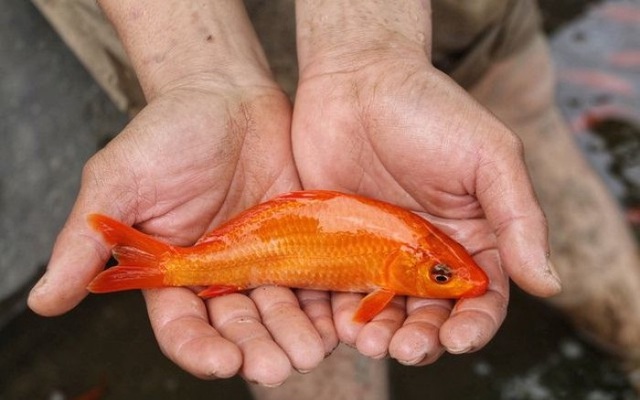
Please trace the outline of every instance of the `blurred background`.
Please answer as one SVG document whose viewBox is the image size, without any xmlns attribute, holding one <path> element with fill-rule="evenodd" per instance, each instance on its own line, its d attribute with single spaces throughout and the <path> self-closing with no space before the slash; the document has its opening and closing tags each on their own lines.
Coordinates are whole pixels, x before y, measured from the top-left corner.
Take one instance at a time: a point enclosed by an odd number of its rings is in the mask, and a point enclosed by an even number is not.
<svg viewBox="0 0 640 400">
<path fill-rule="evenodd" d="M 120 113 L 31 3 L 23 0 L 1 0 L 0 5 L 0 273 L 0 399 L 71 399 L 93 388 L 105 389 L 104 399 L 190 398 L 251 399 L 241 379 L 207 382 L 196 379 L 178 369 L 160 353 L 150 328 L 140 293 L 133 292 L 103 296 L 90 296 L 77 308 L 63 317 L 47 319 L 35 315 L 25 308 L 26 293 L 45 267 L 55 236 L 64 222 L 77 192 L 81 169 L 85 161 L 124 126 L 128 116 Z M 495 339 L 484 349 L 472 355 L 446 356 L 434 366 L 410 369 L 391 362 L 391 386 L 394 399 L 573 399 L 606 400 L 635 398 L 627 379 L 613 359 L 596 349 L 573 330 L 565 318 L 543 303 L 515 290 L 507 320 Z M 640 52 L 640 22 L 611 17 L 607 7 L 622 3 L 640 5 L 637 1 L 615 1 L 545 0 L 540 2 L 559 73 L 558 101 L 583 150 L 625 208 L 634 227 L 640 223 L 640 65 L 637 61 L 610 65 L 603 62 L 602 52 L 618 46 L 634 46 Z M 291 93 L 295 90 L 296 74 L 291 59 L 295 53 L 295 38 L 281 35 L 294 23 L 291 13 L 257 0 L 247 3 L 278 80 Z M 625 93 L 576 84 L 562 72 L 585 64 L 628 83 L 634 91 Z"/>
</svg>

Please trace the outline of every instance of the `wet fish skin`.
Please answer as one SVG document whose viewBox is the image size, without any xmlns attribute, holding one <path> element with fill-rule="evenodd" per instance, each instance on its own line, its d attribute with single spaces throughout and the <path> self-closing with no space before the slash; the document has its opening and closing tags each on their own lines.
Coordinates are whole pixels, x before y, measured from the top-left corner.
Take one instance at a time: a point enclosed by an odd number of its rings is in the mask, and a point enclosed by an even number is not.
<svg viewBox="0 0 640 400">
<path fill-rule="evenodd" d="M 95 214 L 88 216 L 90 225 L 103 234 L 119 264 L 100 273 L 88 286 L 89 291 L 96 293 L 175 286 L 208 286 L 198 294 L 205 298 L 231 293 L 264 285 L 277 285 L 295 288 L 367 293 L 353 317 L 356 322 L 366 322 L 373 318 L 397 295 L 431 298 L 458 298 L 478 296 L 487 290 L 488 278 L 463 247 L 420 216 L 394 205 L 360 196 L 330 191 L 318 190 L 288 193 L 246 210 L 204 236 L 192 247 L 179 247 L 164 243 L 106 216 Z"/>
</svg>

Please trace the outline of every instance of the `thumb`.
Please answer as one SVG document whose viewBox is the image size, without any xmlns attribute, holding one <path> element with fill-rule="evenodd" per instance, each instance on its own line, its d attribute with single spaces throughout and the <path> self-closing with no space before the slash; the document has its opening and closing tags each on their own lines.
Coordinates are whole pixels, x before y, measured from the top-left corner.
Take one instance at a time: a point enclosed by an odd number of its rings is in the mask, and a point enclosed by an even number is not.
<svg viewBox="0 0 640 400">
<path fill-rule="evenodd" d="M 102 269 L 109 258 L 109 251 L 100 241 L 96 234 L 90 231 L 80 214 L 85 214 L 76 209 L 72 214 L 56 240 L 50 260 L 45 273 L 31 291 L 28 298 L 28 306 L 36 313 L 45 316 L 52 316 L 64 313 L 76 306 L 88 293 L 86 287 L 93 277 Z"/>
<path fill-rule="evenodd" d="M 88 214 L 97 212 L 107 214 L 122 219 L 117 204 L 122 203 L 122 199 L 114 200 L 114 191 L 112 186 L 99 182 L 94 171 L 100 170 L 100 161 L 96 162 L 100 157 L 94 156 L 87 164 L 84 172 L 79 195 L 73 208 L 62 230 L 57 238 L 45 273 L 30 292 L 28 299 L 28 306 L 36 313 L 45 316 L 54 316 L 67 312 L 78 304 L 88 293 L 86 286 L 104 267 L 110 256 L 110 251 L 108 247 L 103 241 L 99 233 L 90 228 L 86 219 Z"/>
<path fill-rule="evenodd" d="M 478 171 L 477 192 L 478 198 L 498 238 L 498 246 L 503 266 L 517 285 L 530 294 L 543 297 L 555 295 L 561 291 L 561 282 L 549 258 L 549 248 L 546 219 L 536 199 L 524 161 L 522 145 L 515 135 L 505 135 L 511 143 L 502 143 L 500 150 L 493 153 L 491 163 L 481 163 Z"/>
</svg>

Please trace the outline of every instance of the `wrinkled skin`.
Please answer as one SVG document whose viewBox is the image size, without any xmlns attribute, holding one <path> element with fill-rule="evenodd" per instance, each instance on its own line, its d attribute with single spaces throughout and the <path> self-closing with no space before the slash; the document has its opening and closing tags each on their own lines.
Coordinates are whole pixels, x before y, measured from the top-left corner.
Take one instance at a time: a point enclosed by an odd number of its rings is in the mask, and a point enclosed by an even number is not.
<svg viewBox="0 0 640 400">
<path fill-rule="evenodd" d="M 557 288 L 540 284 L 526 275 L 533 269 L 522 260 L 533 259 L 544 260 L 545 237 L 544 218 L 535 205 L 530 187 L 523 192 L 512 189 L 528 180 L 524 167 L 520 142 L 512 133 L 451 81 L 430 66 L 425 57 L 391 55 L 387 58 L 378 53 L 375 58 L 358 69 L 309 70 L 301 78 L 294 114 L 293 131 L 294 151 L 303 186 L 309 188 L 326 187 L 383 199 L 431 217 L 446 231 L 465 245 L 491 278 L 489 292 L 482 297 L 461 301 L 455 307 L 448 301 L 411 298 L 400 299 L 366 326 L 356 325 L 349 320 L 361 296 L 350 294 L 333 294 L 334 319 L 340 339 L 355 346 L 364 354 L 378 358 L 388 354 L 405 364 L 425 364 L 435 361 L 444 350 L 456 354 L 480 349 L 493 337 L 505 317 L 508 300 L 508 274 L 528 291 L 541 295 L 552 295 Z M 529 243 L 519 239 L 520 234 L 528 237 Z"/>
<path fill-rule="evenodd" d="M 98 235 L 87 226 L 86 215 L 92 212 L 102 212 L 175 244 L 189 245 L 214 226 L 240 211 L 284 191 L 300 189 L 289 145 L 290 103 L 275 86 L 237 87 L 199 81 L 168 91 L 155 99 L 130 123 L 122 133 L 88 162 L 83 174 L 81 191 L 67 223 L 57 240 L 44 283 L 34 289 L 29 302 L 31 308 L 44 315 L 57 315 L 73 307 L 86 295 L 85 285 L 103 268 L 110 252 Z M 304 370 L 313 368 L 336 343 L 331 331 L 324 341 L 310 319 L 300 309 L 296 298 L 288 288 L 260 288 L 247 295 L 237 294 L 203 301 L 187 288 L 144 291 L 153 329 L 163 352 L 184 369 L 201 378 L 230 377 L 240 371 L 248 379 L 267 385 L 279 384 L 290 374 L 292 368 Z"/>
<path fill-rule="evenodd" d="M 110 251 L 97 232 L 91 231 L 86 222 L 87 213 L 104 213 L 174 244 L 187 245 L 234 214 L 275 195 L 302 187 L 337 189 L 382 199 L 427 215 L 470 250 L 493 281 L 485 296 L 459 302 L 455 308 L 449 301 L 400 298 L 368 324 L 358 326 L 350 320 L 361 296 L 269 287 L 202 301 L 190 287 L 144 291 L 151 324 L 162 351 L 174 362 L 197 377 L 213 379 L 241 374 L 246 380 L 269 386 L 281 384 L 294 370 L 312 371 L 341 339 L 372 358 L 389 354 L 407 365 L 433 362 L 445 349 L 455 354 L 475 350 L 488 343 L 504 318 L 508 297 L 507 275 L 529 293 L 546 296 L 556 293 L 560 288 L 547 263 L 546 227 L 528 180 L 518 139 L 453 83 L 430 66 L 423 47 L 395 46 L 400 53 L 360 52 L 348 46 L 324 46 L 346 50 L 354 63 L 344 64 L 336 55 L 301 51 L 301 80 L 292 117 L 290 103 L 273 81 L 241 1 L 216 2 L 99 1 L 117 29 L 131 58 L 149 104 L 120 135 L 86 164 L 77 201 L 54 247 L 47 273 L 31 293 L 28 306 L 41 315 L 57 315 L 69 311 L 87 295 L 86 285 L 105 266 Z M 394 11 L 413 2 L 354 2 L 353 6 L 388 6 Z M 424 28 L 425 24 L 407 11 L 410 20 Z M 379 26 L 348 17 L 366 27 Z M 385 11 L 372 10 L 370 17 Z"/>
</svg>

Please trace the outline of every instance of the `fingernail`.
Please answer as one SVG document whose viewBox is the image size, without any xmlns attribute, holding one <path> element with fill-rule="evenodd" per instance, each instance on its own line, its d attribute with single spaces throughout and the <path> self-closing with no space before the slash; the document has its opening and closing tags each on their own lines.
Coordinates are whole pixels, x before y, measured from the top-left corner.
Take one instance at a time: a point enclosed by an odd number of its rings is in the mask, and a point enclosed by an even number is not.
<svg viewBox="0 0 640 400">
<path fill-rule="evenodd" d="M 47 285 L 47 275 L 46 271 L 43 275 L 33 287 L 31 290 L 31 293 L 34 293 L 39 291 L 44 287 Z"/>
<path fill-rule="evenodd" d="M 421 354 L 421 355 L 414 358 L 410 360 L 403 360 L 397 359 L 398 362 L 403 365 L 408 366 L 413 366 L 425 358 L 425 354 Z"/>
<path fill-rule="evenodd" d="M 557 284 L 558 290 L 559 291 L 562 289 L 562 285 L 561 280 L 557 271 L 552 261 L 548 258 L 547 259 L 547 271 L 546 271 L 549 275 L 553 277 Z"/>
<path fill-rule="evenodd" d="M 276 388 L 282 385 L 285 382 L 269 383 L 256 382 L 258 381 L 254 382 L 252 382 L 260 386 L 267 388 Z"/>
<path fill-rule="evenodd" d="M 374 355 L 370 355 L 369 357 L 375 360 L 380 360 L 386 358 L 388 354 L 387 351 L 384 351 L 384 352 Z"/>
<path fill-rule="evenodd" d="M 455 348 L 448 347 L 447 350 L 450 354 L 462 354 L 471 352 L 473 348 L 470 346 L 465 346 L 467 347 Z"/>
<path fill-rule="evenodd" d="M 310 372 L 312 371 L 309 369 L 296 369 L 296 371 L 300 374 L 304 375 L 309 373 Z"/>
<path fill-rule="evenodd" d="M 338 348 L 339 344 L 338 342 L 335 346 L 326 352 L 325 353 L 325 358 L 326 358 L 332 355 L 334 351 Z"/>
</svg>

